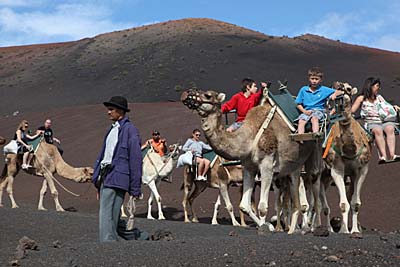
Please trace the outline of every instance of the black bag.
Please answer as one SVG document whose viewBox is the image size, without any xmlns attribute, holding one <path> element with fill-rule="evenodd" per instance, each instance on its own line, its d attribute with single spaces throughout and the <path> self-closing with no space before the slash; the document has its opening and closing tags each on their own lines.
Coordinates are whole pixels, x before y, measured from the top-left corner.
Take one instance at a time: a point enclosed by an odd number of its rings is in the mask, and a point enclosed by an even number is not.
<svg viewBox="0 0 400 267">
<path fill-rule="evenodd" d="M 110 164 L 106 164 L 108 165 L 101 166 L 101 167 L 98 178 L 95 184 L 95 185 L 99 190 L 101 186 L 101 185 L 104 180 L 104 179 L 107 175 L 112 169 L 112 165 Z"/>
</svg>

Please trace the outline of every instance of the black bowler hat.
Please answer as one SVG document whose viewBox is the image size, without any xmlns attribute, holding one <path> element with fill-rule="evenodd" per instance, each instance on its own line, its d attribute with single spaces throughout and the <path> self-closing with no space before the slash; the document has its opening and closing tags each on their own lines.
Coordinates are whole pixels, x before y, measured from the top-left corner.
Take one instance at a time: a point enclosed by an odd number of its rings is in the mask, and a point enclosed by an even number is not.
<svg viewBox="0 0 400 267">
<path fill-rule="evenodd" d="M 130 110 L 128 107 L 127 99 L 125 97 L 121 96 L 114 96 L 107 102 L 103 102 L 103 104 L 107 107 L 111 106 L 122 110 L 126 112 L 129 112 Z"/>
</svg>

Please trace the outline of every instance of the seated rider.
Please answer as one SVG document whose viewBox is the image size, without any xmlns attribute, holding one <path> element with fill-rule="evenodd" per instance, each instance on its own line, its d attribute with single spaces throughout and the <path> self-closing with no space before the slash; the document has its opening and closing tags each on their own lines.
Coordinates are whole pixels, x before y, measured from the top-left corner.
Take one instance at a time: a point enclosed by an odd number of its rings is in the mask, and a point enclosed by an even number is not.
<svg viewBox="0 0 400 267">
<path fill-rule="evenodd" d="M 161 139 L 160 132 L 156 130 L 154 130 L 152 134 L 152 138 L 148 140 L 143 144 L 141 148 L 142 150 L 146 148 L 146 147 L 150 145 L 156 153 L 158 153 L 161 157 L 165 156 L 165 155 L 167 151 L 167 146 L 166 139 L 162 138 Z"/>
<path fill-rule="evenodd" d="M 249 110 L 258 105 L 260 101 L 262 96 L 263 90 L 257 90 L 257 86 L 255 81 L 249 78 L 244 78 L 241 83 L 242 83 L 242 87 L 240 92 L 232 96 L 230 100 L 223 104 L 221 108 L 222 113 L 226 113 L 232 110 L 236 109 L 237 117 L 235 122 L 226 129 L 228 132 L 232 132 L 240 128 Z M 261 85 L 264 89 L 267 85 L 267 84 L 261 81 Z"/>
<path fill-rule="evenodd" d="M 194 129 L 192 133 L 192 138 L 189 138 L 185 143 L 182 149 L 184 152 L 191 151 L 195 157 L 196 158 L 196 162 L 198 165 L 198 170 L 196 180 L 201 181 L 206 181 L 207 179 L 206 175 L 208 171 L 210 166 L 210 162 L 207 158 L 203 158 L 203 152 L 207 151 L 211 151 L 212 149 L 209 145 L 204 143 L 205 142 L 200 141 L 200 138 L 201 134 L 199 129 Z"/>
<path fill-rule="evenodd" d="M 305 131 L 305 126 L 308 121 L 311 120 L 312 128 L 313 133 L 319 133 L 319 121 L 324 118 L 325 106 L 326 101 L 329 97 L 333 100 L 344 92 L 326 87 L 321 85 L 323 74 L 322 70 L 317 67 L 309 69 L 308 73 L 309 85 L 302 87 L 299 92 L 295 101 L 297 103 L 297 107 L 302 114 L 299 115 L 298 120 L 298 134 L 303 134 Z"/>
<path fill-rule="evenodd" d="M 54 136 L 53 131 L 51 127 L 52 126 L 52 122 L 51 119 L 46 119 L 43 126 L 38 127 L 37 132 L 43 132 L 44 138 L 47 144 L 55 144 L 61 156 L 63 155 L 63 150 L 60 146 L 61 141 L 55 137 Z"/>
<path fill-rule="evenodd" d="M 27 134 L 27 129 L 28 131 L 29 124 L 27 120 L 22 120 L 18 127 L 16 131 L 13 139 L 16 140 L 19 147 L 18 152 L 19 153 L 23 152 L 23 162 L 21 168 L 25 170 L 32 167 L 30 163 L 33 157 L 32 149 L 32 145 L 28 145 L 28 141 L 34 139 L 44 132 L 38 131 L 35 135 L 31 136 L 32 135 Z"/>
<path fill-rule="evenodd" d="M 391 111 L 392 115 L 390 117 L 390 112 L 379 112 L 382 107 L 382 103 L 388 107 L 391 106 L 379 93 L 381 86 L 381 82 L 379 78 L 370 77 L 365 80 L 362 92 L 355 100 L 352 106 L 352 113 L 356 112 L 361 107 L 360 115 L 364 120 L 366 129 L 374 135 L 375 141 L 379 154 L 379 163 L 381 163 L 400 160 L 400 156 L 396 155 L 395 152 L 396 143 L 395 136 L 396 121 L 397 117 L 396 111 L 400 110 L 398 106 L 393 106 Z M 387 145 L 389 154 L 389 156 L 386 151 L 386 145 Z M 386 136 L 386 143 L 385 140 L 385 134 Z"/>
</svg>

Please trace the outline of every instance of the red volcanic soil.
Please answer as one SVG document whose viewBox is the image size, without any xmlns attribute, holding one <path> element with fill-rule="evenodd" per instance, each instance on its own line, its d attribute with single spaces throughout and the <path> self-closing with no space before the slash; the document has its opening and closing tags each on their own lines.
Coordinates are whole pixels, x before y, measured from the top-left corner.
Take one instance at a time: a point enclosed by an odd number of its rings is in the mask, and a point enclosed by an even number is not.
<svg viewBox="0 0 400 267">
<path fill-rule="evenodd" d="M 61 108 L 45 112 L 25 113 L 14 116 L 0 118 L 0 134 L 10 140 L 19 122 L 23 119 L 27 119 L 30 123 L 30 127 L 40 126 L 43 121 L 48 117 L 52 119 L 55 136 L 61 140 L 64 151 L 64 160 L 74 166 L 92 166 L 100 149 L 104 135 L 110 124 L 103 105 L 91 105 L 69 108 Z M 398 191 L 400 187 L 400 163 L 395 163 L 384 165 L 377 165 L 376 151 L 374 147 L 374 155 L 361 196 L 362 204 L 360 215 L 361 224 L 368 229 L 376 228 L 382 231 L 389 231 L 398 230 L 400 225 L 400 216 L 398 209 L 400 198 Z M 180 103 L 140 103 L 130 104 L 131 111 L 128 115 L 140 132 L 143 140 L 149 138 L 152 131 L 156 128 L 171 143 L 179 142 L 184 143 L 194 128 L 199 128 L 200 117 L 190 111 Z M 82 213 L 98 213 L 98 204 L 95 197 L 95 188 L 89 184 L 78 184 L 59 177 L 58 179 L 70 190 L 81 195 L 80 197 L 74 197 L 57 186 L 60 196 L 60 201 L 64 208 L 73 207 Z M 172 184 L 163 182 L 159 190 L 161 195 L 167 220 L 183 221 L 182 205 L 181 204 L 183 193 L 180 189 L 183 169 L 179 168 L 174 171 Z M 41 184 L 41 178 L 28 175 L 22 171 L 15 179 L 14 192 L 17 203 L 24 205 L 29 205 L 34 209 L 37 204 L 39 191 Z M 196 199 L 195 206 L 202 223 L 210 223 L 214 204 L 218 193 L 216 189 L 208 189 Z M 329 202 L 333 211 L 332 216 L 338 216 L 338 201 L 336 188 L 332 186 L 329 190 Z M 148 190 L 144 185 L 145 199 L 139 203 L 138 211 L 139 217 L 146 217 Z M 238 210 L 237 206 L 239 197 L 237 188 L 231 188 L 231 197 L 235 207 L 235 212 L 238 217 Z M 219 218 L 223 218 L 222 223 L 230 224 L 227 213 L 221 205 Z M 54 209 L 54 204 L 49 194 L 45 198 L 45 208 Z M 10 206 L 6 192 L 3 197 L 4 206 Z M 273 203 L 270 202 L 270 215 L 273 211 Z M 155 206 L 153 216 L 157 215 Z"/>
</svg>

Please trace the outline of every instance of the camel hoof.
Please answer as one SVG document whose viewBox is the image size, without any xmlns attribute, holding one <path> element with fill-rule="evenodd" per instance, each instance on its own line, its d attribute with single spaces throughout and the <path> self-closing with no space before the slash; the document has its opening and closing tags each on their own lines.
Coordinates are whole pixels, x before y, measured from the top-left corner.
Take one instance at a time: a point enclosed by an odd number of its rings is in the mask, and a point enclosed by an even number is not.
<svg viewBox="0 0 400 267">
<path fill-rule="evenodd" d="M 240 226 L 244 228 L 249 228 L 249 225 L 245 224 L 241 224 Z"/>
<path fill-rule="evenodd" d="M 219 225 L 218 221 L 214 220 L 210 223 L 213 225 Z"/>
<path fill-rule="evenodd" d="M 17 205 L 13 205 L 12 207 L 13 209 L 18 208 L 20 207 Z"/>
<path fill-rule="evenodd" d="M 147 216 L 147 219 L 151 220 L 155 220 L 155 218 L 151 216 Z"/>
<path fill-rule="evenodd" d="M 165 220 L 167 219 L 163 216 L 159 216 L 158 220 Z"/>
<path fill-rule="evenodd" d="M 192 221 L 194 223 L 198 223 L 199 221 L 197 218 L 193 218 Z"/>
<path fill-rule="evenodd" d="M 57 208 L 56 211 L 60 212 L 64 212 L 66 211 L 62 208 Z"/>
<path fill-rule="evenodd" d="M 40 211 L 47 211 L 47 209 L 43 207 L 37 209 Z"/>
<path fill-rule="evenodd" d="M 184 223 L 191 223 L 191 221 L 187 219 L 186 220 L 185 218 Z"/>
<path fill-rule="evenodd" d="M 236 221 L 232 221 L 232 225 L 237 227 L 240 226 L 242 226 Z"/>
<path fill-rule="evenodd" d="M 3 207 L 5 206 L 2 204 L 0 204 L 0 208 Z"/>
</svg>

